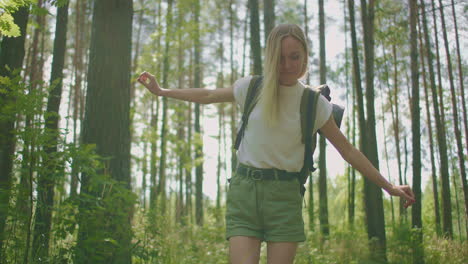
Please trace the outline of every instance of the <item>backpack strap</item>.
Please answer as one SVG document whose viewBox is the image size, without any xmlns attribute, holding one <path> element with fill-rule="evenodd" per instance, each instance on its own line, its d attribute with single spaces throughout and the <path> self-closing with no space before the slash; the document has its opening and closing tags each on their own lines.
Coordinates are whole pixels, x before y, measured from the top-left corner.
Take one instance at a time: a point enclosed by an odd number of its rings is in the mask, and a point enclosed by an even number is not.
<svg viewBox="0 0 468 264">
<path fill-rule="evenodd" d="M 257 103 L 258 102 L 259 88 L 261 85 L 264 76 L 253 76 L 250 82 L 244 104 L 243 115 L 242 113 L 241 125 L 237 132 L 236 141 L 235 139 L 234 149 L 238 150 L 242 139 L 243 138 L 250 114 Z"/>
<path fill-rule="evenodd" d="M 316 117 L 316 110 L 318 98 L 320 96 L 320 92 L 317 91 L 308 87 L 307 86 L 303 93 L 301 100 L 300 113 L 301 119 L 302 141 L 305 145 L 304 156 L 304 161 L 303 166 L 300 172 L 300 176 L 299 180 L 301 184 L 301 194 L 304 195 L 305 191 L 304 185 L 307 180 L 310 171 L 314 171 L 316 169 L 313 165 L 313 154 L 315 150 L 316 146 L 316 133 L 313 133 L 314 126 Z"/>
</svg>

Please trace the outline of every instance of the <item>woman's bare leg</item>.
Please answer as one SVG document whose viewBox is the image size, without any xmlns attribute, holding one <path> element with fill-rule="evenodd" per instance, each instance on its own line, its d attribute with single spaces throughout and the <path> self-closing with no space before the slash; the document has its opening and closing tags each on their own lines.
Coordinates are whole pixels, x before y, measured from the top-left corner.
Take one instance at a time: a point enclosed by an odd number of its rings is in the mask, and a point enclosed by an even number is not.
<svg viewBox="0 0 468 264">
<path fill-rule="evenodd" d="M 270 264 L 293 264 L 298 244 L 297 242 L 267 242 L 267 263 Z"/>
<path fill-rule="evenodd" d="M 260 239 L 255 237 L 239 236 L 234 236 L 229 239 L 229 246 L 230 264 L 258 264 L 260 256 L 260 247 L 261 243 Z"/>
</svg>

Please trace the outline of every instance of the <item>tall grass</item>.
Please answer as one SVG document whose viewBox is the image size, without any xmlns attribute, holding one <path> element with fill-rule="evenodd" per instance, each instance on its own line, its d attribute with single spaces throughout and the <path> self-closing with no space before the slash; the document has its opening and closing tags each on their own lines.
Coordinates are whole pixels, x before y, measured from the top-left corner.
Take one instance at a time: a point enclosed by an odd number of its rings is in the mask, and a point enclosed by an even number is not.
<svg viewBox="0 0 468 264">
<path fill-rule="evenodd" d="M 224 237 L 225 228 L 223 223 L 216 222 L 212 209 L 207 211 L 204 227 L 198 227 L 192 224 L 182 225 L 175 223 L 172 216 L 152 216 L 141 211 L 135 215 L 135 238 L 134 263 L 138 264 L 149 263 L 179 264 L 221 264 L 228 263 L 228 243 Z M 295 264 L 308 264 L 312 263 L 319 264 L 377 264 L 369 259 L 368 240 L 364 229 L 358 229 L 354 231 L 340 231 L 339 228 L 333 227 L 330 237 L 323 239 L 318 232 L 308 232 L 307 241 L 299 244 Z M 468 264 L 468 243 L 440 238 L 429 232 L 424 237 L 424 246 L 425 264 Z M 413 263 L 411 246 L 412 232 L 410 228 L 406 227 L 392 228 L 388 227 L 387 232 L 387 250 L 388 264 L 400 264 Z M 266 243 L 262 243 L 260 263 L 266 264 Z"/>
</svg>

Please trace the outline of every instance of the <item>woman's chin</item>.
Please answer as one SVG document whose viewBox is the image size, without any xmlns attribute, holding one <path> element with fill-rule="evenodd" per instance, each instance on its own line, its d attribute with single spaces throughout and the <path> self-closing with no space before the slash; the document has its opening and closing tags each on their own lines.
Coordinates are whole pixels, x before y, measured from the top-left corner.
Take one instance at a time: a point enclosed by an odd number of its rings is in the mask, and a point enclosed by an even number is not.
<svg viewBox="0 0 468 264">
<path fill-rule="evenodd" d="M 281 79 L 280 77 L 279 83 L 280 85 L 287 86 L 292 86 L 296 84 L 297 83 L 297 79 L 295 78 L 289 78 Z"/>
</svg>

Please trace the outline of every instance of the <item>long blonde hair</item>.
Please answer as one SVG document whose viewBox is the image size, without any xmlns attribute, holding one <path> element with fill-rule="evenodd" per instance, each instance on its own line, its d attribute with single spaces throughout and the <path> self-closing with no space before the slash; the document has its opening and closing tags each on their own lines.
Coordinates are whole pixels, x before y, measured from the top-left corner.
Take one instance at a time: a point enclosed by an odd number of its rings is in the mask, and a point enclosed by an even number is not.
<svg viewBox="0 0 468 264">
<path fill-rule="evenodd" d="M 291 36 L 298 40 L 303 46 L 305 59 L 300 76 L 303 76 L 307 70 L 308 60 L 308 47 L 304 32 L 302 30 L 298 25 L 292 24 L 281 24 L 273 28 L 268 37 L 265 50 L 264 73 L 263 87 L 262 87 L 259 100 L 259 104 L 263 111 L 263 114 L 268 124 L 272 125 L 276 124 L 278 117 L 278 111 L 279 99 L 278 95 L 279 81 L 279 66 L 281 58 L 281 42 L 286 36 Z"/>
</svg>

